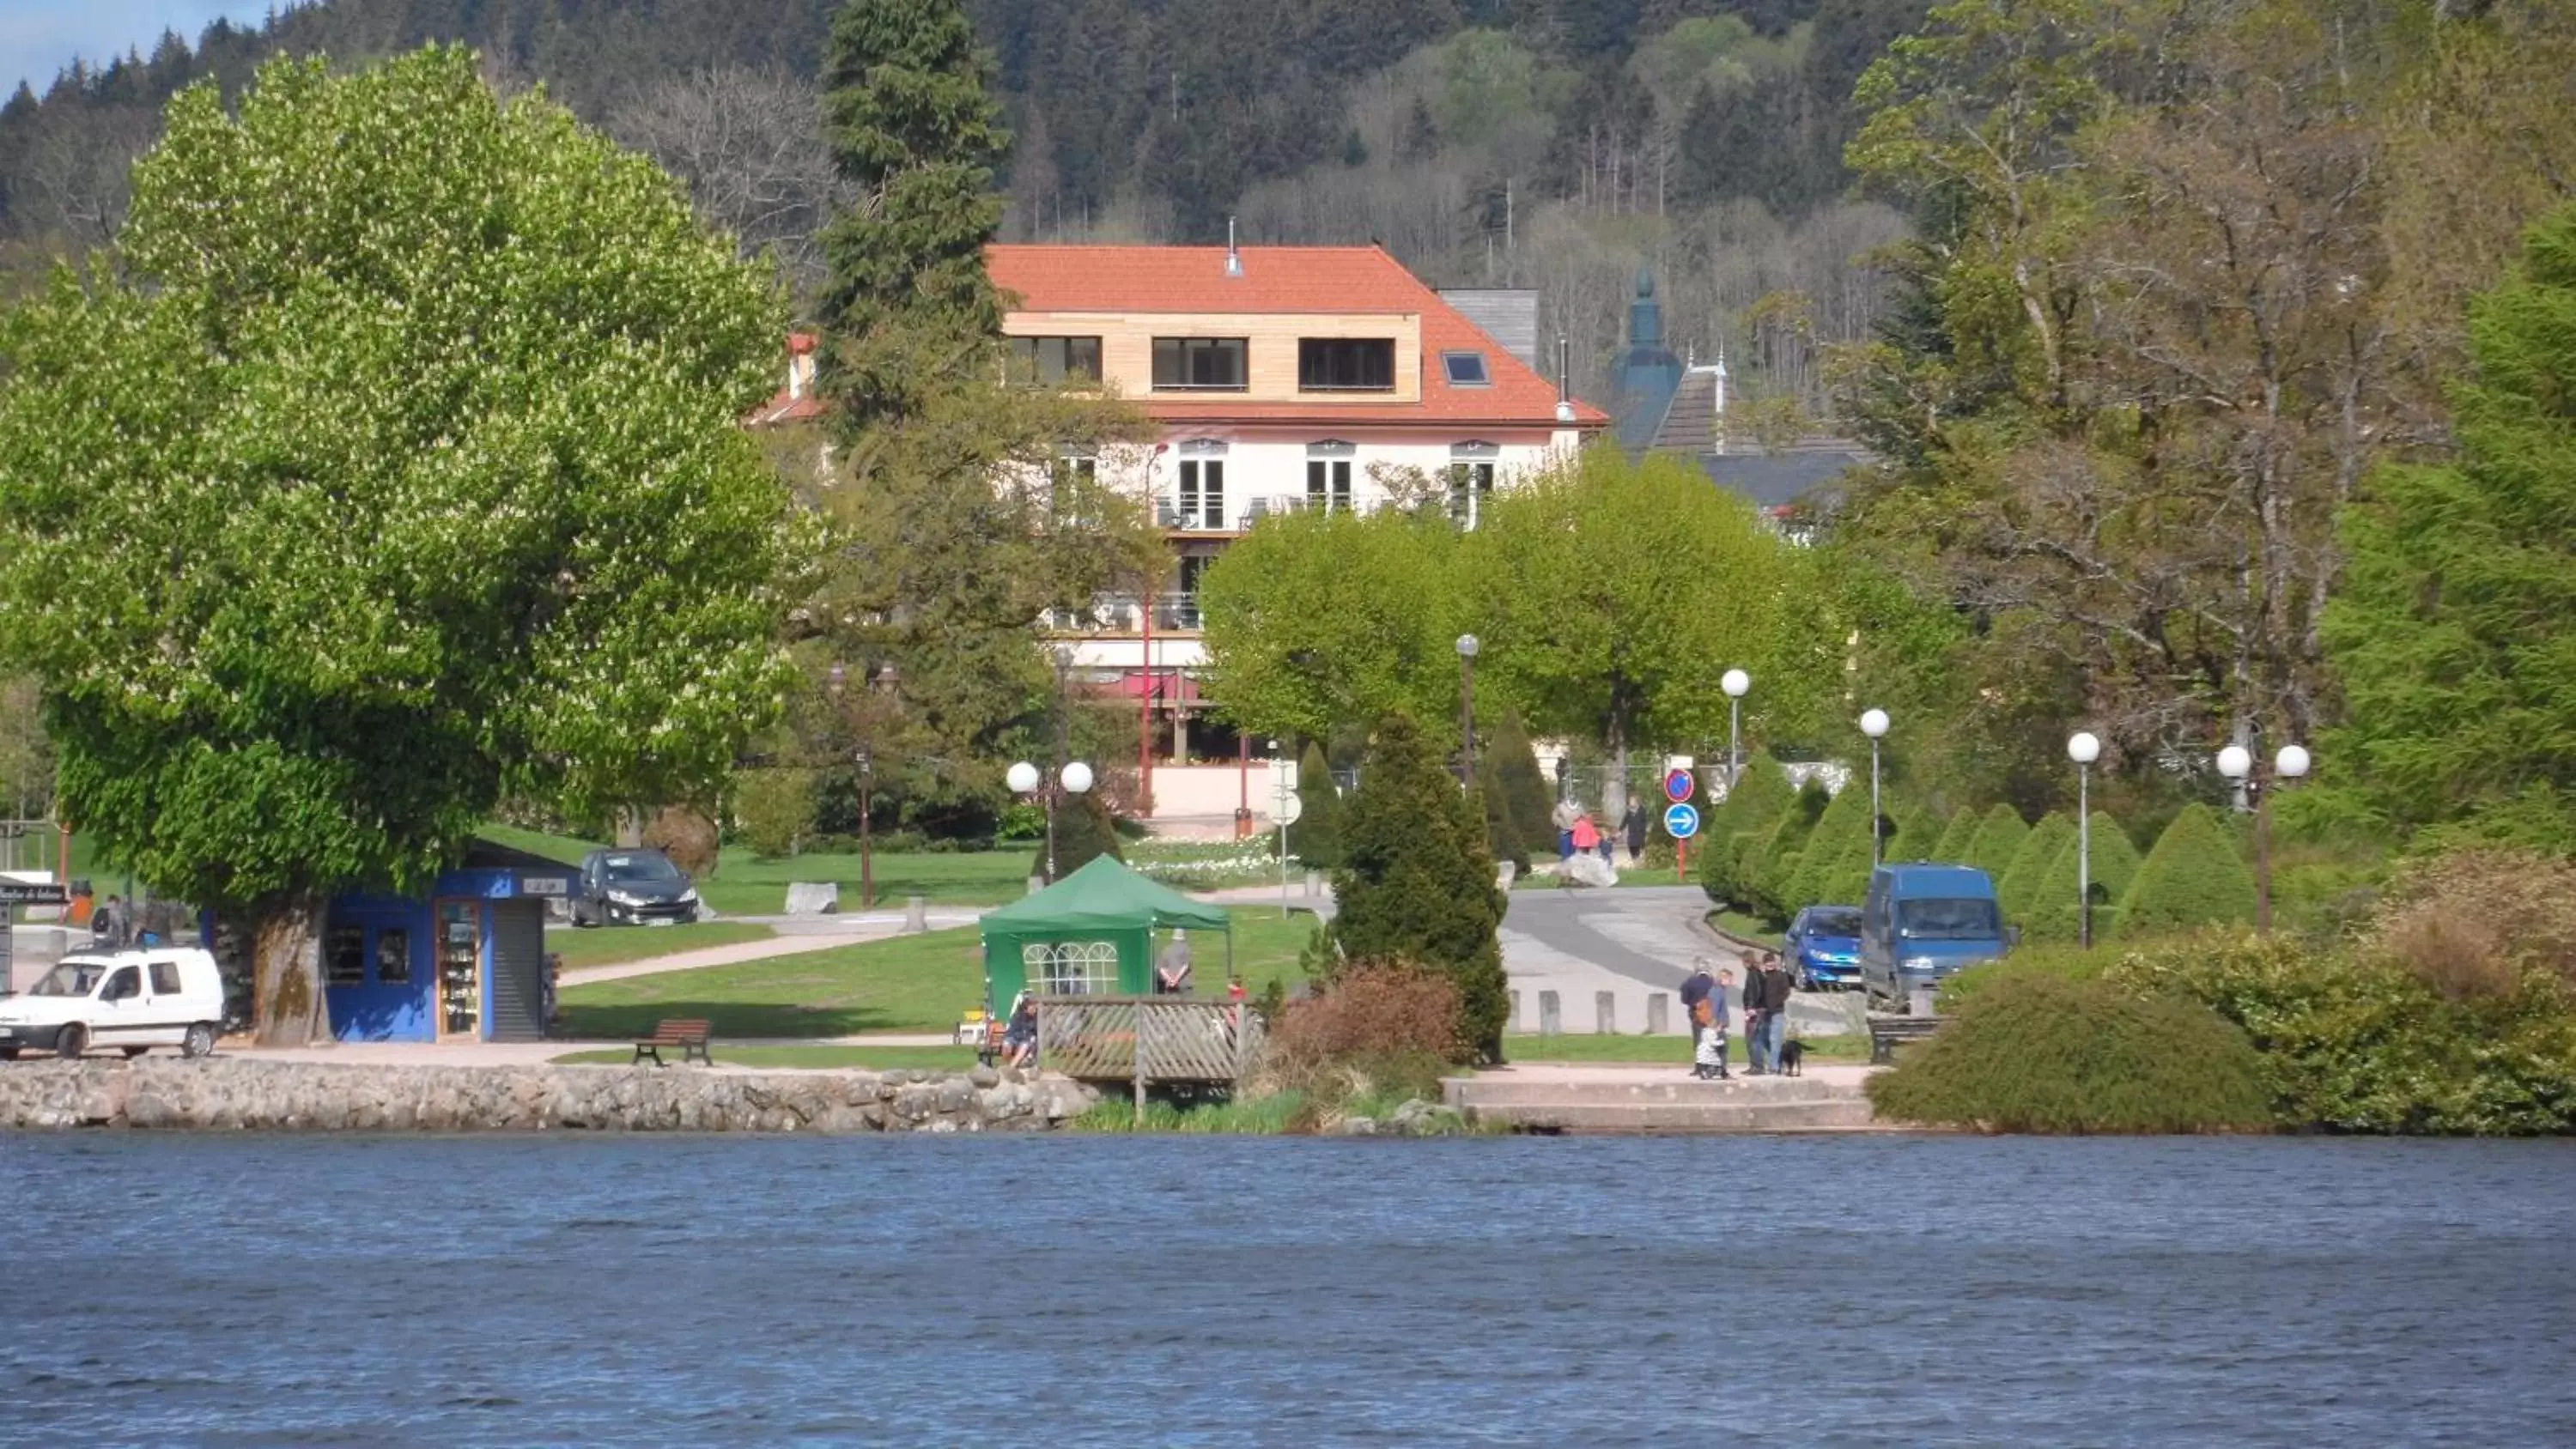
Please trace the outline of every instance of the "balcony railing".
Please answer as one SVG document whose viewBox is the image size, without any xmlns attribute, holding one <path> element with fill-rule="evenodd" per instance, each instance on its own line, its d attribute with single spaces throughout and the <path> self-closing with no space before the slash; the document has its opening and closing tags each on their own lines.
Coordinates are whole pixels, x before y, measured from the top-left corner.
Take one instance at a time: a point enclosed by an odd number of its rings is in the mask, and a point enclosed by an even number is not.
<svg viewBox="0 0 2576 1449">
<path fill-rule="evenodd" d="M 1153 628 L 1158 632 L 1194 632 L 1202 626 L 1196 594 L 1184 591 L 1165 591 L 1148 596 L 1143 605 L 1135 595 L 1104 594 L 1086 608 L 1048 610 L 1043 625 L 1053 632 L 1071 634 L 1135 635 L 1142 632 L 1144 604 L 1151 604 Z"/>
<path fill-rule="evenodd" d="M 1241 518 L 1231 518 L 1223 504 L 1184 507 L 1168 502 L 1157 503 L 1158 526 L 1168 529 L 1192 531 L 1223 532 L 1239 531 L 1243 526 Z"/>
</svg>

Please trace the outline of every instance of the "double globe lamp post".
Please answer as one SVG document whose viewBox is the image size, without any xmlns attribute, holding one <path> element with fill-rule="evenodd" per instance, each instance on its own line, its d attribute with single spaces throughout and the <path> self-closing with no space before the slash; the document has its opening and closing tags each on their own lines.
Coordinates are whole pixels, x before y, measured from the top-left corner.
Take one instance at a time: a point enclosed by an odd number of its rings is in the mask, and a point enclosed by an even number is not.
<svg viewBox="0 0 2576 1449">
<path fill-rule="evenodd" d="M 1016 795 L 1040 794 L 1046 811 L 1046 881 L 1051 885 L 1057 880 L 1056 809 L 1059 796 L 1081 796 L 1090 791 L 1095 781 L 1094 772 L 1088 764 L 1078 760 L 1062 765 L 1054 781 L 1046 780 L 1039 767 L 1028 761 L 1013 763 L 1006 773 L 1006 785 Z"/>
<path fill-rule="evenodd" d="M 2244 746 L 2232 744 L 2221 749 L 2215 762 L 2221 775 L 2252 793 L 2255 800 L 2257 850 L 2257 931 L 2268 933 L 2271 922 L 2271 867 L 2269 841 L 2270 780 L 2295 780 L 2307 774 L 2312 764 L 2310 752 L 2298 744 L 2286 744 L 2275 754 L 2268 780 L 2259 771 L 2260 759 Z"/>
</svg>

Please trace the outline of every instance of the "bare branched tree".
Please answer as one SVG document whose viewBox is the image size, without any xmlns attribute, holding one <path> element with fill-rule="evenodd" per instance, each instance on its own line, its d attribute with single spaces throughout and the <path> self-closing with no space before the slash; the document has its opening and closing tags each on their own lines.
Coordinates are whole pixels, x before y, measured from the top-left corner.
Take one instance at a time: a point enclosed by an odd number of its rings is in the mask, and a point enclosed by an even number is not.
<svg viewBox="0 0 2576 1449">
<path fill-rule="evenodd" d="M 736 234 L 746 252 L 772 251 L 790 285 L 803 295 L 821 280 L 823 269 L 818 234 L 837 203 L 840 185 L 821 134 L 821 94 L 809 81 L 775 72 L 730 67 L 705 70 L 657 84 L 611 116 L 607 129 L 622 143 L 646 151 L 688 186 L 701 217 Z"/>
</svg>

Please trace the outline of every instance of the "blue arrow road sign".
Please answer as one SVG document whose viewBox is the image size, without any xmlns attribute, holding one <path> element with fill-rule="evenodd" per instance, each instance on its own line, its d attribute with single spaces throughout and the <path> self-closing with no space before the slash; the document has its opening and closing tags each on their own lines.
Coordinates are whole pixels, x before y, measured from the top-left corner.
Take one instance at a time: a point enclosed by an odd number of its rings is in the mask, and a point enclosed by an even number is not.
<svg viewBox="0 0 2576 1449">
<path fill-rule="evenodd" d="M 1664 815 L 1664 824 L 1669 835 L 1676 840 L 1691 839 L 1700 829 L 1700 816 L 1697 808 L 1687 803 L 1673 803 Z"/>
</svg>

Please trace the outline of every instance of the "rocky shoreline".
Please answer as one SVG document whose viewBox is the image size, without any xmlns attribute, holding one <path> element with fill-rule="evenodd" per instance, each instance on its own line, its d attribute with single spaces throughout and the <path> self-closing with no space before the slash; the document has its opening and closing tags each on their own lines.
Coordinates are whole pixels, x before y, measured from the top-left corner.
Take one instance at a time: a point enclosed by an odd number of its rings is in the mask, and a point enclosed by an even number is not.
<svg viewBox="0 0 2576 1449">
<path fill-rule="evenodd" d="M 753 1072 L 596 1066 L 409 1066 L 270 1062 L 219 1057 L 205 1060 L 146 1058 L 137 1061 L 23 1062 L 0 1066 L 0 1131 L 126 1128 L 135 1130 L 429 1132 L 523 1131 L 856 1133 L 1033 1131 L 1057 1128 L 1095 1104 L 1098 1095 L 1080 1084 L 1011 1071 Z"/>
</svg>

